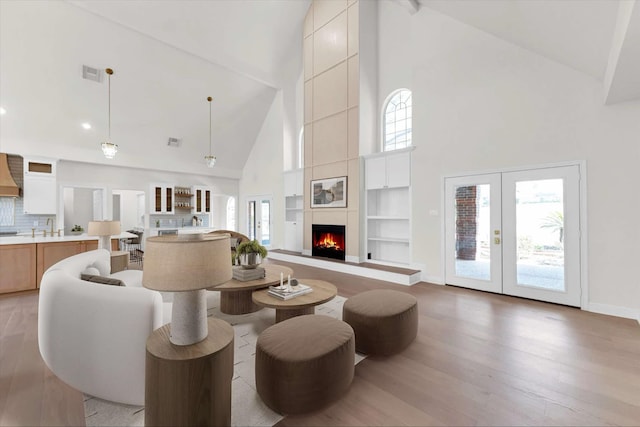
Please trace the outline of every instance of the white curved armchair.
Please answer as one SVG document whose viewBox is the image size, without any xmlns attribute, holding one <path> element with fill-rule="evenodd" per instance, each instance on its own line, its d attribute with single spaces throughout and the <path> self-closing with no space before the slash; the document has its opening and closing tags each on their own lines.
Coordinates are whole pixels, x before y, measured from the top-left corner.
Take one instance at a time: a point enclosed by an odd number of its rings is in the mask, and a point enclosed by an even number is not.
<svg viewBox="0 0 640 427">
<path fill-rule="evenodd" d="M 40 352 L 45 362 L 52 372 L 69 385 L 87 394 L 107 400 L 134 405 L 144 405 L 146 339 L 150 333 L 163 324 L 163 305 L 161 293 L 138 286 L 111 286 L 80 280 L 80 273 L 90 266 L 98 268 L 102 275 L 109 276 L 110 255 L 108 251 L 100 249 L 75 255 L 59 262 L 47 270 L 42 278 L 39 299 L 38 339 Z M 134 271 L 128 271 L 126 277 L 131 278 Z"/>
</svg>

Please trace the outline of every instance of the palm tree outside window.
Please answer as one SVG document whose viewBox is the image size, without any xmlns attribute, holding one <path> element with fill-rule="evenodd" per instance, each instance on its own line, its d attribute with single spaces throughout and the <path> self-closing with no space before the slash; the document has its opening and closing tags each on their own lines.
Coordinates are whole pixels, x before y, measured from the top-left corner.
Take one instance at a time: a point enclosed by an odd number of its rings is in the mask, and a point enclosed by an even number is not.
<svg viewBox="0 0 640 427">
<path fill-rule="evenodd" d="M 382 131 L 383 135 L 383 151 L 390 151 L 405 148 L 410 146 L 412 142 L 412 92 L 407 89 L 399 89 L 392 93 L 389 97 L 384 109 L 383 118 L 383 127 Z"/>
</svg>

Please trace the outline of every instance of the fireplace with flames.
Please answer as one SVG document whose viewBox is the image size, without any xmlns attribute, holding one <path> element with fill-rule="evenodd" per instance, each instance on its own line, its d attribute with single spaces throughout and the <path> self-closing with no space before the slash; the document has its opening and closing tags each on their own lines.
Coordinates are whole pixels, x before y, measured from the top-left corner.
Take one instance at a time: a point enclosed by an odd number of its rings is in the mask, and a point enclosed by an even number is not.
<svg viewBox="0 0 640 427">
<path fill-rule="evenodd" d="M 341 260 L 345 260 L 345 226 L 335 225 L 324 225 L 312 224 L 312 256 L 316 256 Z"/>
</svg>

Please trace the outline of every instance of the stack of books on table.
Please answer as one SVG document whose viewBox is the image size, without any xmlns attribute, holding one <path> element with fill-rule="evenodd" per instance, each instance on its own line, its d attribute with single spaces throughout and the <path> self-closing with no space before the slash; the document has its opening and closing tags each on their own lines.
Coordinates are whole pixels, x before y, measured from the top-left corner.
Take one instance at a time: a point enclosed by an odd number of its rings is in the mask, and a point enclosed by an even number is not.
<svg viewBox="0 0 640 427">
<path fill-rule="evenodd" d="M 270 286 L 269 289 L 268 294 L 283 300 L 287 300 L 302 295 L 306 294 L 314 290 L 309 286 L 302 284 L 298 284 L 297 286 L 289 288 L 286 285 L 282 287 L 280 286 Z"/>
<path fill-rule="evenodd" d="M 265 277 L 265 272 L 264 268 L 260 267 L 253 269 L 245 269 L 239 266 L 233 266 L 232 270 L 233 272 L 233 279 L 240 281 L 248 281 L 253 280 L 260 279 Z"/>
</svg>

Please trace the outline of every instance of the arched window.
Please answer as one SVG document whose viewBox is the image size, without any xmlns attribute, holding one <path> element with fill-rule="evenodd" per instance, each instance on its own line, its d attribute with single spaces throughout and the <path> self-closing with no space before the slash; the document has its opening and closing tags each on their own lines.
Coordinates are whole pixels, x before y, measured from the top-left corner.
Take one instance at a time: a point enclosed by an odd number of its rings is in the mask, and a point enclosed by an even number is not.
<svg viewBox="0 0 640 427">
<path fill-rule="evenodd" d="M 412 142 L 412 94 L 410 90 L 406 89 L 398 89 L 389 96 L 383 111 L 382 147 L 383 151 L 389 151 L 409 147 Z"/>
<path fill-rule="evenodd" d="M 229 230 L 236 231 L 236 208 L 235 197 L 229 197 L 226 208 L 226 218 L 227 222 L 226 227 Z"/>
</svg>

